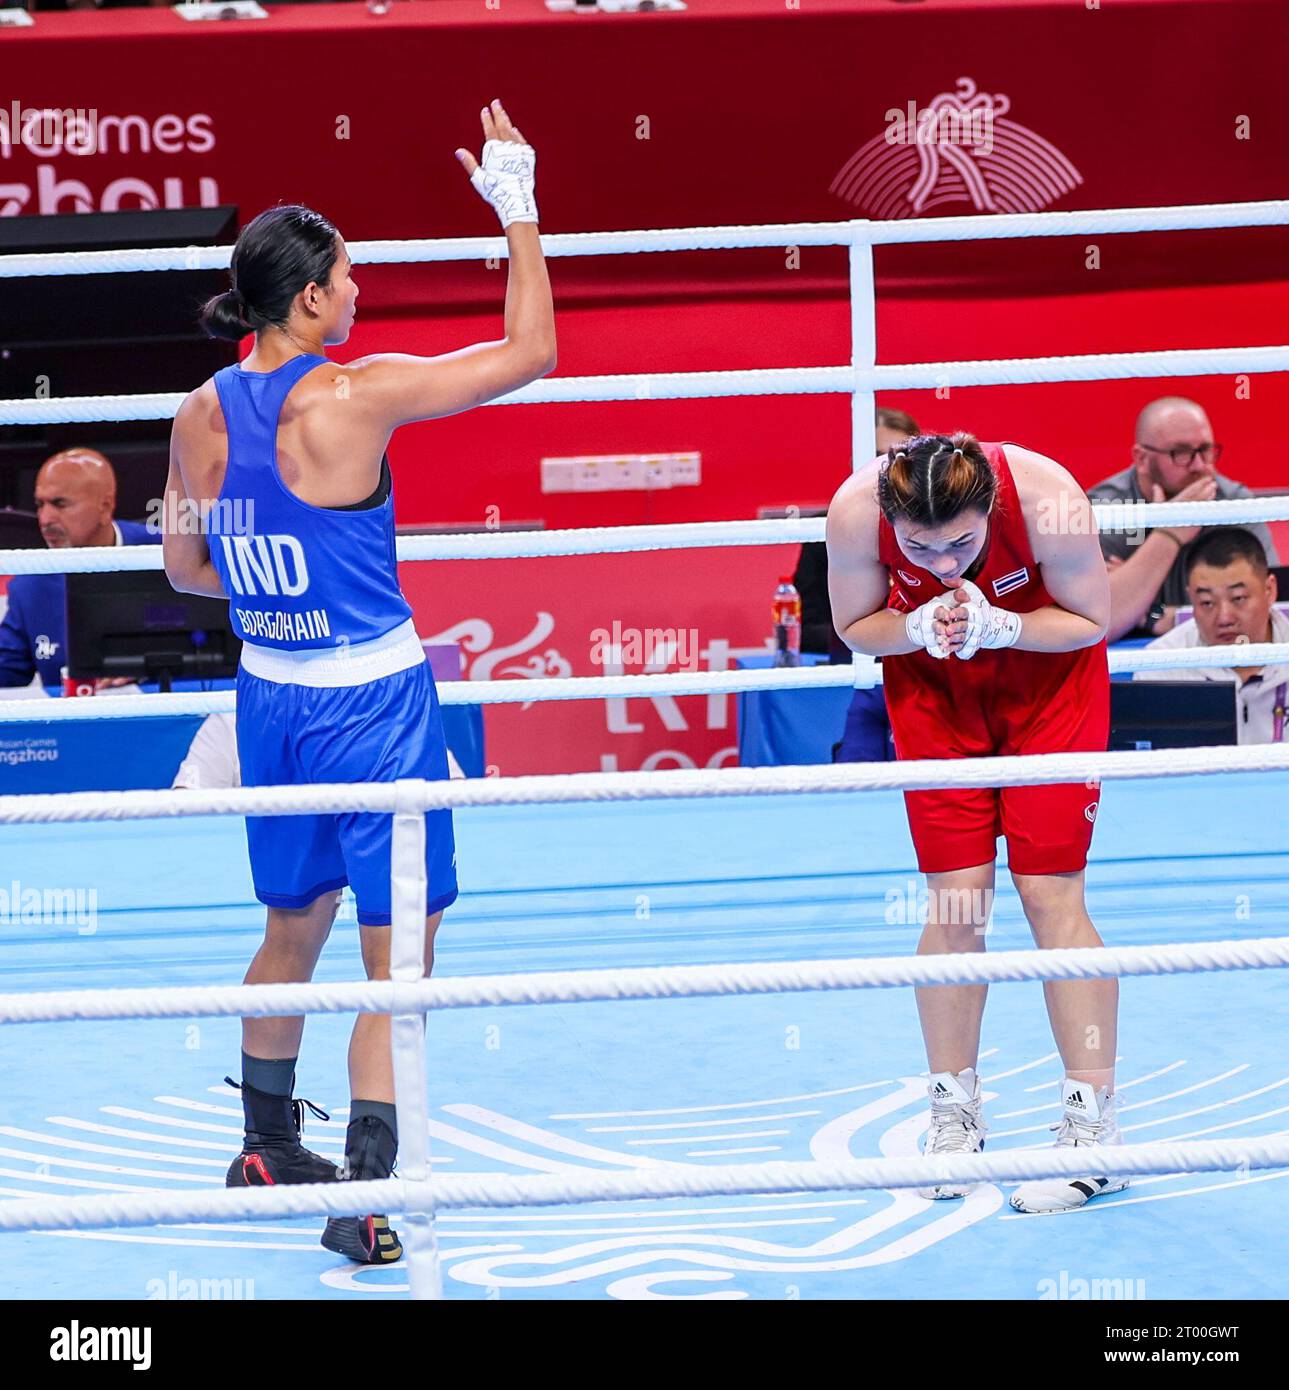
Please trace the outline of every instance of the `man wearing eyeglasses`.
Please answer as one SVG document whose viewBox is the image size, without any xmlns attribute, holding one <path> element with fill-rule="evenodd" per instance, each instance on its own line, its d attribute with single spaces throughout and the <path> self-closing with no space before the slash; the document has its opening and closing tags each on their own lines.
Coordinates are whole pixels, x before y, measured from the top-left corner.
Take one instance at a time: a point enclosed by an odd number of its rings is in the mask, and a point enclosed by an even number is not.
<svg viewBox="0 0 1289 1390">
<path fill-rule="evenodd" d="M 1088 490 L 1092 501 L 1204 501 L 1252 496 L 1248 487 L 1217 472 L 1223 445 L 1216 443 L 1205 409 L 1190 399 L 1170 396 L 1151 401 L 1138 416 L 1130 466 Z M 1185 552 L 1205 528 L 1194 526 L 1166 526 L 1145 531 L 1101 532 L 1100 541 L 1110 578 L 1111 614 L 1107 638 L 1161 635 L 1174 625 L 1176 608 L 1187 603 Z M 1263 523 L 1246 526 L 1263 544 L 1270 567 L 1279 563 L 1269 530 Z"/>
</svg>

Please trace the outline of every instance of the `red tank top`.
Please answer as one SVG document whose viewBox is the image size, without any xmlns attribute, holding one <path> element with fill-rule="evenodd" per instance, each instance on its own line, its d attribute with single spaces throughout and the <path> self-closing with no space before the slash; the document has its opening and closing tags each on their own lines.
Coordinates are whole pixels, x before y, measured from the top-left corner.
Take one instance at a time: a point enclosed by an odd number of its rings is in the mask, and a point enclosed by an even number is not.
<svg viewBox="0 0 1289 1390">
<path fill-rule="evenodd" d="M 1108 703 L 1108 675 L 1104 641 L 1090 647 L 1063 653 L 1038 653 L 1008 649 L 979 651 L 971 660 L 939 660 L 922 651 L 882 659 L 886 695 L 900 757 L 934 756 L 955 750 L 968 755 L 1022 750 L 1036 730 L 1067 723 L 1088 706 Z M 971 578 L 991 604 L 1024 614 L 1053 604 L 1033 555 L 1019 495 L 1001 443 L 982 443 L 998 482 L 983 565 Z M 878 556 L 891 578 L 887 608 L 908 612 L 948 590 L 933 573 L 908 560 L 885 516 L 879 518 Z M 954 729 L 952 738 L 943 732 L 946 722 Z M 916 706 L 920 717 L 909 718 Z"/>
</svg>

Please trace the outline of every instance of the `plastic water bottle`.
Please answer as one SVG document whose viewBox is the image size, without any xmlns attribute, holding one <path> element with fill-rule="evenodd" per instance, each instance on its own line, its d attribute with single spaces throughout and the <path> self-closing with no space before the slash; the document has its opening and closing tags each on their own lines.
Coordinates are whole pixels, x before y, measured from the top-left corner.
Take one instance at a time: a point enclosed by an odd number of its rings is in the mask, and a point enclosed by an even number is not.
<svg viewBox="0 0 1289 1390">
<path fill-rule="evenodd" d="M 800 596 L 790 576 L 781 576 L 773 597 L 772 614 L 774 633 L 774 663 L 775 667 L 799 666 L 801 647 L 801 617 L 802 609 Z"/>
</svg>

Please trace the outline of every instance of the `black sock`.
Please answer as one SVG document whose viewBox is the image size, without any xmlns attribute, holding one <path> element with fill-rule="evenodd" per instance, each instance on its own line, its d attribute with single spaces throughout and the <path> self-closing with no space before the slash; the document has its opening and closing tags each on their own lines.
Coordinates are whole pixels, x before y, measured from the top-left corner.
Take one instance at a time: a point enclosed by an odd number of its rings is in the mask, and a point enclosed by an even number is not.
<svg viewBox="0 0 1289 1390">
<path fill-rule="evenodd" d="M 264 1059 L 251 1056 L 242 1051 L 242 1078 L 244 1083 L 266 1094 L 291 1097 L 293 1090 L 295 1069 L 298 1058 L 276 1059 Z"/>
<path fill-rule="evenodd" d="M 355 1099 L 352 1103 L 350 1113 L 350 1123 L 366 1115 L 376 1116 L 387 1124 L 397 1141 L 398 1134 L 396 1106 L 392 1103 L 368 1100 Z"/>
</svg>

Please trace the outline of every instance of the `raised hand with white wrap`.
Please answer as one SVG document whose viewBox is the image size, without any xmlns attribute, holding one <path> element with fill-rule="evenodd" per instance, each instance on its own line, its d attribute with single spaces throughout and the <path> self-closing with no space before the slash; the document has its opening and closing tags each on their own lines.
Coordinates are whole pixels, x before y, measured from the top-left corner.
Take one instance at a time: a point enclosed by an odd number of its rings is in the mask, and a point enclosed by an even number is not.
<svg viewBox="0 0 1289 1390">
<path fill-rule="evenodd" d="M 477 192 L 497 213 L 503 229 L 517 222 L 538 222 L 538 214 L 535 198 L 535 170 L 536 152 L 513 125 L 499 101 L 494 101 L 490 108 L 483 108 L 481 114 L 485 137 L 482 162 L 478 162 L 463 148 L 455 153 L 466 169 Z"/>
<path fill-rule="evenodd" d="M 966 591 L 970 599 L 962 608 L 966 615 L 966 632 L 956 654 L 960 659 L 968 660 L 980 649 L 1001 649 L 1015 645 L 1021 635 L 1022 616 L 1012 611 L 992 605 L 977 585 L 967 580 L 960 580 L 955 588 Z"/>
</svg>

